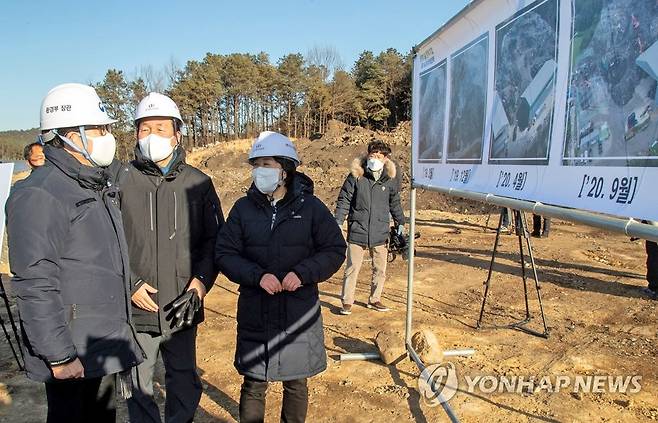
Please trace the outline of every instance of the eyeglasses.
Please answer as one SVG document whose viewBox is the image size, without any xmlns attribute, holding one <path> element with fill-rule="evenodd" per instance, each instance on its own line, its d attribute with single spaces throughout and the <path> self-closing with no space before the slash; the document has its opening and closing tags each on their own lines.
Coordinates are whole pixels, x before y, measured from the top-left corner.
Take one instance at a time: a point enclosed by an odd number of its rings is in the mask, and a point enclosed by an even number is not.
<svg viewBox="0 0 658 423">
<path fill-rule="evenodd" d="M 106 135 L 109 133 L 111 133 L 111 129 L 109 125 L 91 125 L 89 126 L 85 126 L 85 129 L 88 130 L 94 129 L 100 131 L 101 135 L 102 136 Z"/>
</svg>

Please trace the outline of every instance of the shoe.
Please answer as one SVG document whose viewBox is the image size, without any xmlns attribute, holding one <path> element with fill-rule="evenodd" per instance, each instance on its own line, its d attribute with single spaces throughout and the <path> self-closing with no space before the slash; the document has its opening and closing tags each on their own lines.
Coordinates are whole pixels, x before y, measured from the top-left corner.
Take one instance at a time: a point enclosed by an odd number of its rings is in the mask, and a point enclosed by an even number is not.
<svg viewBox="0 0 658 423">
<path fill-rule="evenodd" d="M 531 236 L 535 238 L 540 238 L 542 237 L 540 233 L 538 232 L 533 232 L 532 231 Z"/>
<path fill-rule="evenodd" d="M 339 313 L 342 315 L 349 315 L 353 312 L 351 311 L 352 305 L 346 304 L 344 304 L 340 310 Z"/>
<path fill-rule="evenodd" d="M 505 234 L 509 235 L 513 233 L 514 233 L 514 226 L 502 226 L 500 229 L 500 234 Z"/>
<path fill-rule="evenodd" d="M 381 312 L 385 312 L 390 311 L 390 309 L 380 302 L 370 303 L 370 301 L 367 305 L 367 308 L 375 310 Z"/>
<path fill-rule="evenodd" d="M 641 292 L 645 295 L 651 299 L 656 300 L 658 300 L 658 291 L 655 291 L 650 288 L 646 287 L 641 289 Z"/>
</svg>

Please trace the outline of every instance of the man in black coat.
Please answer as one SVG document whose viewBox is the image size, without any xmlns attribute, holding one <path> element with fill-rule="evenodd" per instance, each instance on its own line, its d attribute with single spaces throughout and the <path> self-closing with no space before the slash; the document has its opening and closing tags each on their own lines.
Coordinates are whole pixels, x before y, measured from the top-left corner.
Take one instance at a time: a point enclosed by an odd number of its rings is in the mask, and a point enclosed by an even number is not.
<svg viewBox="0 0 658 423">
<path fill-rule="evenodd" d="M 405 217 L 401 206 L 399 190 L 400 186 L 396 165 L 389 157 L 391 150 L 387 144 L 379 140 L 374 140 L 368 144 L 367 156 L 355 159 L 350 173 L 347 177 L 340 191 L 336 206 L 335 217 L 339 225 L 348 219 L 347 239 L 348 243 L 347 260 L 343 283 L 341 315 L 351 314 L 359 271 L 366 251 L 371 252 L 373 271 L 368 308 L 383 312 L 390 310 L 380 301 L 384 286 L 388 251 L 386 245 L 390 231 L 390 216 L 392 216 L 400 234 L 405 223 Z"/>
<path fill-rule="evenodd" d="M 269 131 L 261 133 L 252 148 L 249 158 L 253 168 L 253 183 L 246 196 L 238 200 L 230 212 L 217 240 L 216 261 L 223 274 L 240 286 L 237 310 L 237 341 L 234 366 L 244 378 L 240 398 L 240 422 L 262 422 L 265 414 L 265 396 L 269 381 L 283 381 L 283 404 L 280 418 L 285 422 L 303 422 L 306 417 L 308 398 L 307 378 L 324 371 L 327 367 L 318 285 L 333 275 L 344 262 L 346 244 L 332 214 L 320 200 L 313 195 L 313 182 L 306 176 L 296 171 L 299 160 L 292 142 L 283 135 Z"/>
<path fill-rule="evenodd" d="M 129 393 L 129 369 L 143 360 L 130 321 L 130 274 L 127 249 L 118 202 L 118 191 L 111 183 L 107 167 L 112 164 L 116 143 L 107 126 L 112 123 L 93 87 L 77 84 L 65 84 L 53 88 L 44 99 L 41 109 L 41 127 L 47 161 L 13 190 L 6 207 L 10 265 L 13 275 L 12 286 L 16 295 L 22 328 L 26 371 L 29 378 L 45 383 L 48 406 L 47 422 L 111 422 L 115 421 L 114 392 L 115 374 L 122 372 L 120 380 L 123 393 Z"/>
<path fill-rule="evenodd" d="M 217 233 L 224 221 L 219 200 L 211 179 L 202 172 L 185 162 L 185 152 L 180 144 L 182 122 L 177 106 L 169 97 L 156 93 L 151 93 L 139 103 L 136 111 L 137 141 L 134 161 L 120 169 L 117 178 L 122 193 L 121 207 L 131 261 L 133 317 L 138 333 L 138 339 L 146 354 L 146 360 L 137 368 L 133 396 L 127 403 L 131 421 L 144 422 L 160 422 L 160 412 L 153 398 L 153 373 L 158 354 L 162 352 L 165 369 L 166 394 L 165 419 L 169 423 L 192 421 L 200 399 L 202 388 L 196 368 L 196 327 L 203 319 L 203 298 L 211 288 L 217 275 L 214 264 L 214 247 Z"/>
<path fill-rule="evenodd" d="M 646 239 L 645 245 L 647 256 L 646 264 L 647 268 L 646 279 L 649 287 L 645 288 L 645 292 L 651 299 L 658 299 L 658 243 Z M 642 221 L 653 226 L 658 226 L 658 222 L 652 221 Z"/>
</svg>

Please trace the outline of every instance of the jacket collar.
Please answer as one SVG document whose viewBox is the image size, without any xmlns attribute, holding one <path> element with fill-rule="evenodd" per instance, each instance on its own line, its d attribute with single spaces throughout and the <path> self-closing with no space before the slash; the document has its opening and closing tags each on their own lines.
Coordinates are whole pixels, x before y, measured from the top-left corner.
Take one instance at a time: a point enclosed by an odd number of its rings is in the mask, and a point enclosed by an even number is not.
<svg viewBox="0 0 658 423">
<path fill-rule="evenodd" d="M 142 173 L 153 176 L 165 176 L 166 179 L 175 179 L 181 171 L 185 164 L 186 154 L 184 149 L 179 144 L 175 150 L 175 156 L 172 163 L 170 164 L 168 172 L 163 175 L 162 170 L 159 166 L 152 161 L 146 158 L 142 153 L 138 145 L 136 145 L 134 150 L 135 158 L 132 162 L 133 166 Z"/>
<path fill-rule="evenodd" d="M 367 154 L 354 159 L 351 164 L 350 171 L 353 177 L 357 179 L 364 176 L 370 179 L 374 180 L 372 173 L 367 167 Z M 382 175 L 379 181 L 384 182 L 389 179 L 395 179 L 397 175 L 397 171 L 395 163 L 390 158 L 385 162 Z"/>
<path fill-rule="evenodd" d="M 99 167 L 83 165 L 74 157 L 62 148 L 58 148 L 47 144 L 44 147 L 44 153 L 47 159 L 47 163 L 51 163 L 69 177 L 77 181 L 82 188 L 100 191 L 107 186 L 110 175 L 106 169 Z M 116 162 L 116 158 L 112 163 Z"/>
</svg>

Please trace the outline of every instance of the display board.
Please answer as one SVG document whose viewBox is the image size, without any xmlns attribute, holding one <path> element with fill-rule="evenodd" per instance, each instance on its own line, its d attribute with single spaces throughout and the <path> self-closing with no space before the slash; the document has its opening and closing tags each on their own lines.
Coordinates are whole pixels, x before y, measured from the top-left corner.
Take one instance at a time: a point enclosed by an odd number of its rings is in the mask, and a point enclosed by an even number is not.
<svg viewBox="0 0 658 423">
<path fill-rule="evenodd" d="M 5 213 L 5 205 L 10 193 L 14 164 L 12 163 L 0 163 L 0 246 L 3 245 L 6 218 Z"/>
<path fill-rule="evenodd" d="M 626 217 L 658 220 L 658 208 L 653 189 L 658 177 L 658 3 L 654 0 L 476 0 L 442 28 L 416 48 L 413 75 L 413 135 L 412 150 L 414 183 L 431 187 L 448 188 L 492 194 Z"/>
</svg>

